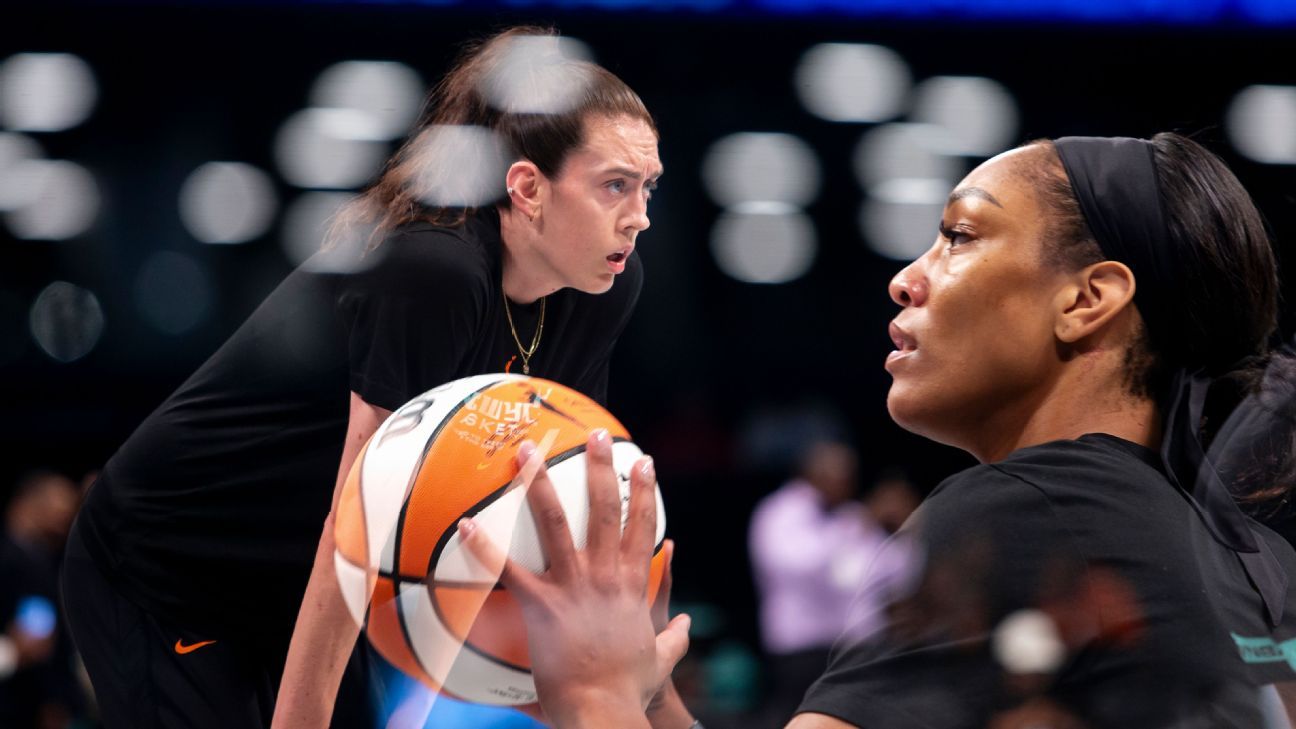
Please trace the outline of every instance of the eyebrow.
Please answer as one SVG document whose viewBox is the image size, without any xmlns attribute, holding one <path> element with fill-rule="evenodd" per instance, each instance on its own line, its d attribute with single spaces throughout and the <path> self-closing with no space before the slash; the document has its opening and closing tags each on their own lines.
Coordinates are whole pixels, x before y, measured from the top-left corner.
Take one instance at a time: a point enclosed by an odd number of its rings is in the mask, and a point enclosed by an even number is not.
<svg viewBox="0 0 1296 729">
<path fill-rule="evenodd" d="M 637 181 L 643 179 L 643 175 L 637 171 L 624 167 L 615 167 L 606 171 L 606 174 L 616 174 L 622 176 L 628 177 Z M 660 169 L 650 178 L 655 180 L 659 178 L 664 174 L 664 170 Z"/>
<path fill-rule="evenodd" d="M 983 199 L 998 207 L 1003 208 L 1003 206 L 993 195 L 981 188 L 975 187 L 965 187 L 954 190 L 949 196 L 947 201 L 947 205 L 955 203 L 957 201 L 967 197 L 974 197 Z"/>
</svg>

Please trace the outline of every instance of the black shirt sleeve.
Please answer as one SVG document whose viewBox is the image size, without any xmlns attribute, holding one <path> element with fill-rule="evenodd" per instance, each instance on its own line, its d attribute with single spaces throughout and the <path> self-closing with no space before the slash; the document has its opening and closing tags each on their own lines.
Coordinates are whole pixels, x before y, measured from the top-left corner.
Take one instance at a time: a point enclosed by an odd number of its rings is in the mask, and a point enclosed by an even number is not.
<svg viewBox="0 0 1296 729">
<path fill-rule="evenodd" d="M 351 389 L 369 404 L 393 410 L 418 394 L 454 378 L 461 361 L 477 337 L 490 289 L 491 270 L 478 245 L 443 229 L 420 229 L 396 233 L 383 242 L 376 252 L 381 258 L 371 269 L 344 278 L 337 300 L 345 324 Z"/>
<path fill-rule="evenodd" d="M 827 714 L 867 729 L 982 727 L 1003 699 L 998 690 L 1002 673 L 991 651 L 990 631 L 1004 616 L 1042 600 L 1047 587 L 1042 577 L 1082 570 L 1081 562 L 1043 494 L 1029 484 L 983 465 L 950 478 L 933 493 L 902 531 L 917 541 L 925 561 L 913 592 L 887 606 L 888 628 L 862 641 L 845 638 L 835 646 L 826 672 L 808 692 L 798 711 Z"/>
</svg>

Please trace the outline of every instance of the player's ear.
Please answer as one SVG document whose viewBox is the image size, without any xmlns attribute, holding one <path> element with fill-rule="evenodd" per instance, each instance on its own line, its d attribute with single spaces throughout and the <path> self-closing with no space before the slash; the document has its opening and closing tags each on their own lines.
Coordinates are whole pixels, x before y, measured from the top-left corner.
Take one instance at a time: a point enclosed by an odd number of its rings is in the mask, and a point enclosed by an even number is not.
<svg viewBox="0 0 1296 729">
<path fill-rule="evenodd" d="M 1073 344 L 1097 332 L 1127 307 L 1132 306 L 1136 286 L 1133 274 L 1124 263 L 1108 260 L 1088 266 L 1065 279 L 1054 300 L 1056 314 L 1054 332 L 1059 341 L 1069 344 Z"/>
<path fill-rule="evenodd" d="M 540 196 L 547 180 L 544 175 L 534 163 L 529 160 L 521 159 L 511 164 L 506 174 L 506 190 L 515 209 L 528 217 L 533 217 L 539 209 L 541 201 Z"/>
</svg>

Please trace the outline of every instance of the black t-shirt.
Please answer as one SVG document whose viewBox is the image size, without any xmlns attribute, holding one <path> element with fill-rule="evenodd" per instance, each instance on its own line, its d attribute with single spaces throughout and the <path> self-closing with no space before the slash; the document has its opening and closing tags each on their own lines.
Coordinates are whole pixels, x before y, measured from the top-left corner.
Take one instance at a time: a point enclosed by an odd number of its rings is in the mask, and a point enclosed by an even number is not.
<svg viewBox="0 0 1296 729">
<path fill-rule="evenodd" d="M 307 266 L 295 270 L 208 361 L 140 425 L 104 468 L 78 519 L 88 548 L 123 594 L 159 615 L 216 637 L 249 632 L 288 638 L 331 501 L 347 423 L 350 390 L 371 404 L 393 411 L 418 394 L 458 377 L 502 371 L 518 353 L 503 307 L 498 215 L 487 209 L 455 229 L 417 223 L 397 230 L 363 259 L 369 268 L 348 273 L 322 273 Z M 642 285 L 642 267 L 635 254 L 609 292 L 596 296 L 565 289 L 546 298 L 542 339 L 530 363 L 531 375 L 556 380 L 604 402 L 610 354 L 633 309 Z M 541 312 L 541 303 L 510 306 L 521 341 L 529 345 Z M 521 372 L 520 359 L 510 369 Z"/>
<path fill-rule="evenodd" d="M 946 480 L 931 495 L 891 545 L 923 556 L 911 593 L 890 603 L 887 629 L 864 640 L 844 638 L 835 648 L 826 672 L 807 694 L 799 710 L 827 714 L 867 729 L 987 727 L 994 717 L 1048 705 L 1097 727 L 1227 727 L 1249 729 L 1260 726 L 1255 685 L 1296 679 L 1296 594 L 1287 597 L 1283 622 L 1274 629 L 1236 554 L 1214 540 L 1187 498 L 1164 477 L 1154 452 L 1109 435 L 1092 434 L 1020 450 L 1000 462 L 975 467 Z M 1013 646 L 1031 648 L 1031 631 L 1007 633 L 1024 616 L 1046 616 L 1064 647 L 1054 670 L 1009 671 Z M 1296 555 L 1289 544 L 1267 528 L 1255 525 L 1289 574 L 1296 574 Z"/>
</svg>

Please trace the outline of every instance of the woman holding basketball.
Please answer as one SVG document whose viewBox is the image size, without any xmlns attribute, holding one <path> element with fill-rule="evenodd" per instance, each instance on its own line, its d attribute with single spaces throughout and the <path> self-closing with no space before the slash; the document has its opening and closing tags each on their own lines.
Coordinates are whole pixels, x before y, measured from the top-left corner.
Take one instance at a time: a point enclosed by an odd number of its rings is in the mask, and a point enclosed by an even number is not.
<svg viewBox="0 0 1296 729">
<path fill-rule="evenodd" d="M 888 629 L 859 643 L 838 645 L 823 676 L 808 693 L 790 727 L 1257 727 L 1257 685 L 1295 682 L 1296 552 L 1281 537 L 1242 514 L 1232 493 L 1259 484 L 1274 493 L 1293 487 L 1296 371 L 1291 354 L 1268 351 L 1277 320 L 1277 268 L 1263 224 L 1247 193 L 1221 161 L 1184 136 L 1161 134 L 1152 139 L 1072 138 L 1033 143 L 991 159 L 969 174 L 950 195 L 935 245 L 891 280 L 891 296 L 902 309 L 891 325 L 889 412 L 905 428 L 972 453 L 982 464 L 942 482 L 902 531 L 924 547 L 924 575 L 913 594 L 891 606 Z M 540 577 L 505 568 L 503 582 L 518 594 L 533 625 L 531 654 L 553 658 L 534 667 L 542 706 L 558 726 L 689 728 L 694 722 L 664 679 L 687 645 L 684 620 L 655 628 L 641 604 L 647 511 L 633 510 L 617 555 L 576 553 L 560 532 L 550 533 L 560 568 Z M 543 477 L 532 486 L 533 509 L 553 499 Z M 485 558 L 492 549 L 468 521 L 461 528 Z M 601 641 L 598 630 L 625 638 Z"/>
<path fill-rule="evenodd" d="M 179 725 L 221 727 L 287 726 L 326 726 L 358 631 L 341 600 L 333 572 L 332 497 L 363 444 L 390 412 L 427 389 L 460 377 L 503 370 L 540 375 L 604 400 L 611 352 L 633 309 L 643 281 L 635 237 L 648 227 L 647 204 L 661 171 L 654 122 L 635 92 L 600 66 L 565 56 L 558 38 L 545 30 L 518 28 L 471 47 L 431 94 L 424 117 L 372 186 L 339 214 L 328 248 L 288 277 L 221 349 L 152 414 L 108 463 L 80 515 L 69 546 L 64 582 L 69 619 L 109 729 Z M 344 683 L 360 700 L 334 723 L 353 727 L 371 722 L 364 681 Z"/>
</svg>

